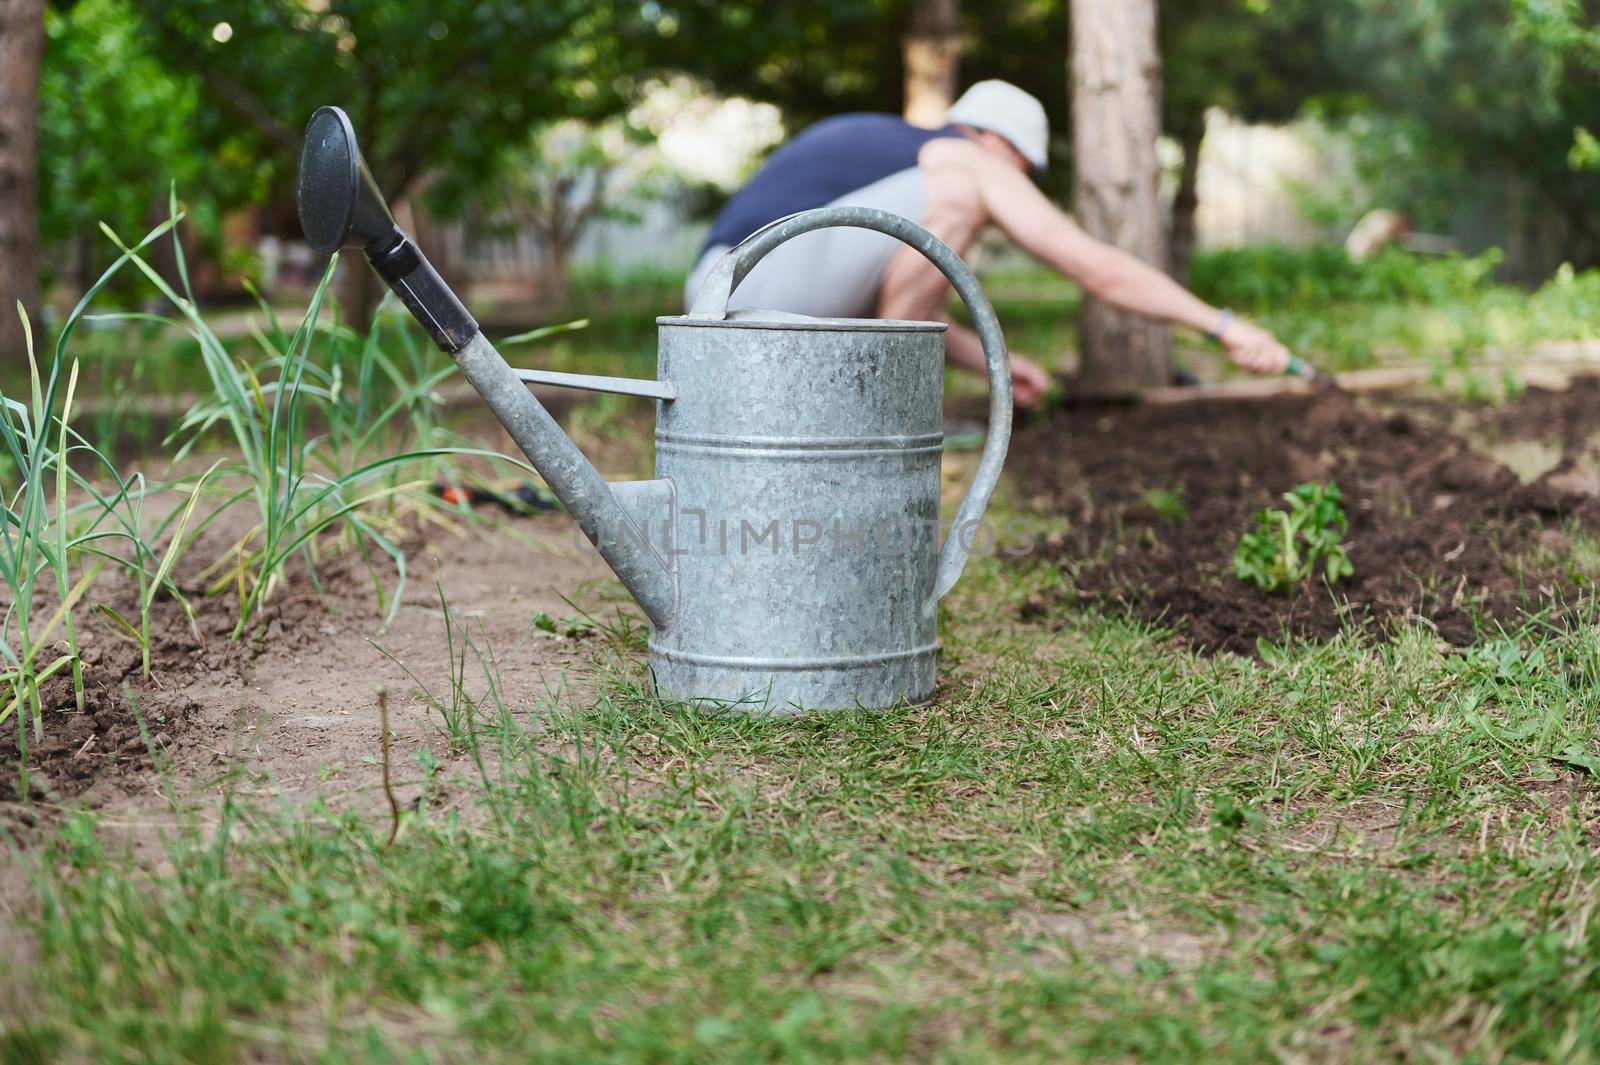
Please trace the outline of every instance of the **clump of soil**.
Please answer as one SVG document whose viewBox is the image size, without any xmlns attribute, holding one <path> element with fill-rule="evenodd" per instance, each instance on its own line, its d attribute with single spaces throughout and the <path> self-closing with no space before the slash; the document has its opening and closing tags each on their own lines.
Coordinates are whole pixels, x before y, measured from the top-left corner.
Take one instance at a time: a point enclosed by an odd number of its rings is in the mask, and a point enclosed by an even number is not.
<svg viewBox="0 0 1600 1065">
<path fill-rule="evenodd" d="M 1564 519 L 1600 523 L 1600 483 L 1570 459 L 1527 486 L 1510 469 L 1473 451 L 1464 439 L 1403 412 L 1375 410 L 1340 392 L 1258 400 L 1115 408 L 1092 406 L 1067 409 L 1019 431 L 1013 467 L 1071 522 L 1067 533 L 1044 549 L 1072 573 L 1079 600 L 1120 606 L 1149 621 L 1175 627 L 1197 648 L 1252 653 L 1260 639 L 1327 638 L 1354 622 L 1382 635 L 1392 618 L 1424 618 L 1450 643 L 1469 643 L 1485 618 L 1514 624 L 1530 609 L 1568 609 L 1581 595 L 1562 565 Z M 1280 505 L 1280 494 L 1308 480 L 1338 483 L 1351 527 L 1345 542 L 1356 573 L 1332 588 L 1314 582 L 1291 599 L 1258 590 L 1233 577 L 1232 551 L 1258 509 Z M 1577 411 L 1590 408 L 1554 393 L 1530 391 L 1502 412 L 1503 431 L 1551 427 L 1539 404 L 1561 411 L 1557 426 L 1570 453 L 1588 438 Z M 1178 493 L 1185 515 L 1162 503 L 1161 493 Z M 1029 613 L 1049 613 L 1054 604 L 1035 602 Z"/>
</svg>

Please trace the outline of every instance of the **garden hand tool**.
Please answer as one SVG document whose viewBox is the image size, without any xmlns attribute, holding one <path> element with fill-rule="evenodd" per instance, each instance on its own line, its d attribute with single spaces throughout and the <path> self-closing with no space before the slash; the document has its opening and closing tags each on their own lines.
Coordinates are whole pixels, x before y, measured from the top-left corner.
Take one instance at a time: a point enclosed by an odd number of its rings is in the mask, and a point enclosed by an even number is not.
<svg viewBox="0 0 1600 1065">
<path fill-rule="evenodd" d="M 521 483 L 506 491 L 476 486 L 465 486 L 440 482 L 433 486 L 433 492 L 447 503 L 453 505 L 470 505 L 495 504 L 510 514 L 520 516 L 559 510 L 560 506 L 532 481 Z"/>
<path fill-rule="evenodd" d="M 1332 376 L 1324 373 L 1308 362 L 1296 355 L 1291 355 L 1286 369 L 1289 374 L 1300 377 L 1308 381 L 1318 390 L 1337 388 L 1337 383 Z"/>
</svg>

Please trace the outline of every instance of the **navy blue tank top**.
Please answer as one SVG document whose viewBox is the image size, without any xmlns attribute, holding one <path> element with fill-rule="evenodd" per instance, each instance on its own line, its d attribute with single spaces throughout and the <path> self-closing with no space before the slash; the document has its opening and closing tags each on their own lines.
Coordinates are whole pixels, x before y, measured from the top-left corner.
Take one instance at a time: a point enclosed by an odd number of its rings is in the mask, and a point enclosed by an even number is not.
<svg viewBox="0 0 1600 1065">
<path fill-rule="evenodd" d="M 832 117 L 811 125 L 774 153 L 752 180 L 729 201 L 712 226 L 704 247 L 735 245 L 766 224 L 793 213 L 826 205 L 850 192 L 917 165 L 921 147 L 935 138 L 961 136 L 952 126 L 936 131 L 913 126 L 893 115 L 860 113 Z"/>
</svg>

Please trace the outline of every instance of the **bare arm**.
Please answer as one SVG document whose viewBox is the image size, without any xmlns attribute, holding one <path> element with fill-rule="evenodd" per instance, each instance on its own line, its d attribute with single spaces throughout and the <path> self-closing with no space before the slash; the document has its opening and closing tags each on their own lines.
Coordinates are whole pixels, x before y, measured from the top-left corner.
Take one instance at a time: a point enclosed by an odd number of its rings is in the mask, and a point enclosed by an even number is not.
<svg viewBox="0 0 1600 1065">
<path fill-rule="evenodd" d="M 1091 295 L 1124 310 L 1180 324 L 1205 332 L 1214 328 L 1221 313 L 1192 294 L 1156 268 L 1119 249 L 1092 238 L 1046 198 L 1024 174 L 973 145 L 973 150 L 961 152 L 964 164 L 974 169 L 977 189 L 988 217 L 1026 252 L 1082 286 Z"/>
<path fill-rule="evenodd" d="M 987 364 L 981 338 L 974 330 L 950 321 L 941 314 L 939 318 L 949 324 L 946 340 L 946 358 L 951 365 L 980 377 L 987 375 Z M 1021 407 L 1033 407 L 1042 398 L 1050 384 L 1049 374 L 1034 362 L 1013 353 L 1011 359 L 1014 401 Z"/>
<path fill-rule="evenodd" d="M 1121 309 L 1210 333 L 1224 323 L 1222 311 L 1202 301 L 1159 270 L 1121 250 L 1089 236 L 1045 197 L 1022 172 L 976 145 L 947 138 L 928 144 L 921 161 L 927 172 L 931 213 L 947 198 L 952 205 L 974 199 L 981 219 L 994 222 L 1022 249 L 1083 287 L 1090 295 Z M 1231 357 L 1244 368 L 1257 372 L 1283 372 L 1289 353 L 1270 334 L 1246 322 L 1231 322 L 1221 338 Z M 945 188 L 958 190 L 946 198 Z"/>
<path fill-rule="evenodd" d="M 939 269 L 914 249 L 905 248 L 892 260 L 880 291 L 876 314 L 879 318 L 944 321 L 950 326 L 946 338 L 946 359 L 955 367 L 981 377 L 986 375 L 986 360 L 980 337 L 972 330 L 950 321 L 943 307 L 950 285 Z M 964 252 L 987 220 L 982 217 L 970 177 L 959 174 L 946 174 L 944 180 L 928 182 L 923 226 L 958 252 Z M 1011 353 L 1014 402 L 1023 407 L 1036 406 L 1050 385 L 1049 373 L 1026 357 Z"/>
</svg>

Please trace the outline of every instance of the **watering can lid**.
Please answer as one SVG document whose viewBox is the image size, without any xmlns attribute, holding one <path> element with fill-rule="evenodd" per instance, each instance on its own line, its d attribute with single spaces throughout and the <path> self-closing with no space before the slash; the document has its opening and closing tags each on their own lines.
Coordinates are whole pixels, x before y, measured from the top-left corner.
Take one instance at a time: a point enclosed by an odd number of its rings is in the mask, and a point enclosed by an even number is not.
<svg viewBox="0 0 1600 1065">
<path fill-rule="evenodd" d="M 879 319 L 817 317 L 777 310 L 759 309 L 745 309 L 729 312 L 721 318 L 690 315 L 659 316 L 656 321 L 659 326 L 718 327 L 780 330 L 879 332 L 947 332 L 948 324 L 943 322 Z"/>
</svg>

